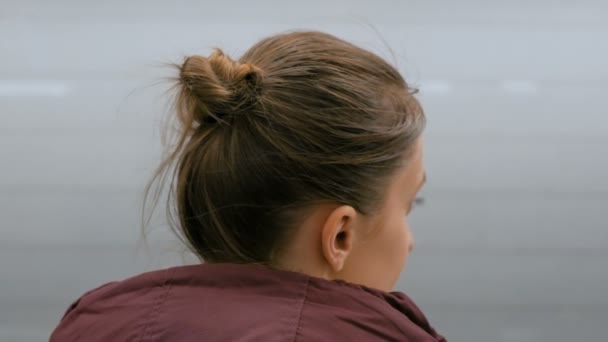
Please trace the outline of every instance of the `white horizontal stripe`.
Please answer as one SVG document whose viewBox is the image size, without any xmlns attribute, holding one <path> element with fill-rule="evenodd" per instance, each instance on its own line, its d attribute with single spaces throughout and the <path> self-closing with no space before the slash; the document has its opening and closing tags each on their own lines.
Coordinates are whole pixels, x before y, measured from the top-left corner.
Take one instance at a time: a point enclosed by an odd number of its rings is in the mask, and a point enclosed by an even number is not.
<svg viewBox="0 0 608 342">
<path fill-rule="evenodd" d="M 43 80 L 0 80 L 0 96 L 5 97 L 62 97 L 68 95 L 70 91 L 69 85 L 65 81 Z"/>
<path fill-rule="evenodd" d="M 521 94 L 533 94 L 538 92 L 539 87 L 537 83 L 533 81 L 527 80 L 507 80 L 502 83 L 502 89 L 507 92 Z"/>
<path fill-rule="evenodd" d="M 422 81 L 420 85 L 420 89 L 421 93 L 438 94 L 443 94 L 450 93 L 453 89 L 452 85 L 449 81 L 445 80 L 425 80 L 427 81 Z"/>
</svg>

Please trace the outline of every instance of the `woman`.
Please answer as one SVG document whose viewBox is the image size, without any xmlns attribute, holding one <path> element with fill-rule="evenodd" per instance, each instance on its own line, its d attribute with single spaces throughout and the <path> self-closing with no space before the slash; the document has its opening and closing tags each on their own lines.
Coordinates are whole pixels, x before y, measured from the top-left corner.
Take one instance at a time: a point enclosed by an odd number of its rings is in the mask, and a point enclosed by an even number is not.
<svg viewBox="0 0 608 342">
<path fill-rule="evenodd" d="M 408 84 L 397 71 L 378 56 L 328 34 L 317 32 L 297 32 L 273 36 L 256 43 L 236 62 L 217 49 L 209 57 L 191 56 L 179 67 L 176 110 L 180 131 L 152 182 L 161 188 L 165 180 L 170 184 L 169 206 L 178 219 L 176 227 L 191 249 L 205 263 L 151 272 L 102 286 L 84 295 L 69 309 L 51 337 L 52 341 L 446 341 L 430 327 L 423 314 L 406 295 L 390 291 L 396 283 L 414 243 L 406 220 L 417 201 L 417 194 L 424 182 L 422 130 L 426 119 Z"/>
</svg>

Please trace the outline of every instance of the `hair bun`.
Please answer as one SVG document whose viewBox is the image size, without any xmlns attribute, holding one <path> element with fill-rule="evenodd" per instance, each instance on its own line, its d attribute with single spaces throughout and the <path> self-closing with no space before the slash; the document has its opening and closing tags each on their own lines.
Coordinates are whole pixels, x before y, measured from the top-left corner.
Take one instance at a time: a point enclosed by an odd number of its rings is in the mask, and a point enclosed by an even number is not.
<svg viewBox="0 0 608 342">
<path fill-rule="evenodd" d="M 240 63 L 231 59 L 217 48 L 209 57 L 195 55 L 186 58 L 180 69 L 180 80 L 182 87 L 181 95 L 187 106 L 185 115 L 189 113 L 192 117 L 190 121 L 195 121 L 199 123 L 208 122 L 226 122 L 226 117 L 234 114 L 238 114 L 255 104 L 260 91 L 262 80 L 262 73 L 260 68 L 248 63 Z"/>
</svg>

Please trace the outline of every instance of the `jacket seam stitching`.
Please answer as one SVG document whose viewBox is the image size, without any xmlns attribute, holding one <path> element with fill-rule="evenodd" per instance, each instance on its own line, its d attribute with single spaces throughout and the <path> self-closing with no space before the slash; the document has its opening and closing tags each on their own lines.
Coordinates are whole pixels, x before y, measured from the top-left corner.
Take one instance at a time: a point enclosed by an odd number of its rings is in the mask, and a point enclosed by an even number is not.
<svg viewBox="0 0 608 342">
<path fill-rule="evenodd" d="M 310 281 L 310 278 L 307 278 L 304 295 L 299 309 L 297 322 L 294 337 L 293 342 L 297 342 L 296 341 L 300 332 L 300 327 L 304 305 L 307 300 L 308 293 Z"/>
<path fill-rule="evenodd" d="M 170 291 L 172 287 L 172 282 L 173 274 L 175 270 L 171 270 L 169 275 L 161 287 L 166 287 L 166 290 L 159 295 L 157 301 L 153 310 L 149 315 L 146 321 L 143 329 L 142 336 L 141 340 L 142 342 L 149 338 L 151 334 L 149 328 L 152 322 L 157 318 L 160 313 L 162 306 L 168 297 Z"/>
</svg>

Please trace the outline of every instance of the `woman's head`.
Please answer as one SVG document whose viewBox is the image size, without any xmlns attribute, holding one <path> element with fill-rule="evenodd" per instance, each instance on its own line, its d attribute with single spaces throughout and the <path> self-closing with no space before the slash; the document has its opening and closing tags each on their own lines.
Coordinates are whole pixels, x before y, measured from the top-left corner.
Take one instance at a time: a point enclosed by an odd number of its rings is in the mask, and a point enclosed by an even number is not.
<svg viewBox="0 0 608 342">
<path fill-rule="evenodd" d="M 176 104 L 180 130 L 167 158 L 158 171 L 156 179 L 168 176 L 171 182 L 169 204 L 177 218 L 176 227 L 194 252 L 208 262 L 262 263 L 277 267 L 294 269 L 330 278 L 339 278 L 385 289 L 391 288 L 404 264 L 411 240 L 405 218 L 423 177 L 421 135 L 424 125 L 424 115 L 413 93 L 397 70 L 376 55 L 330 35 L 318 32 L 298 32 L 273 36 L 257 43 L 236 61 L 217 50 L 207 57 L 195 56 L 187 58 L 179 68 L 178 94 Z"/>
</svg>

